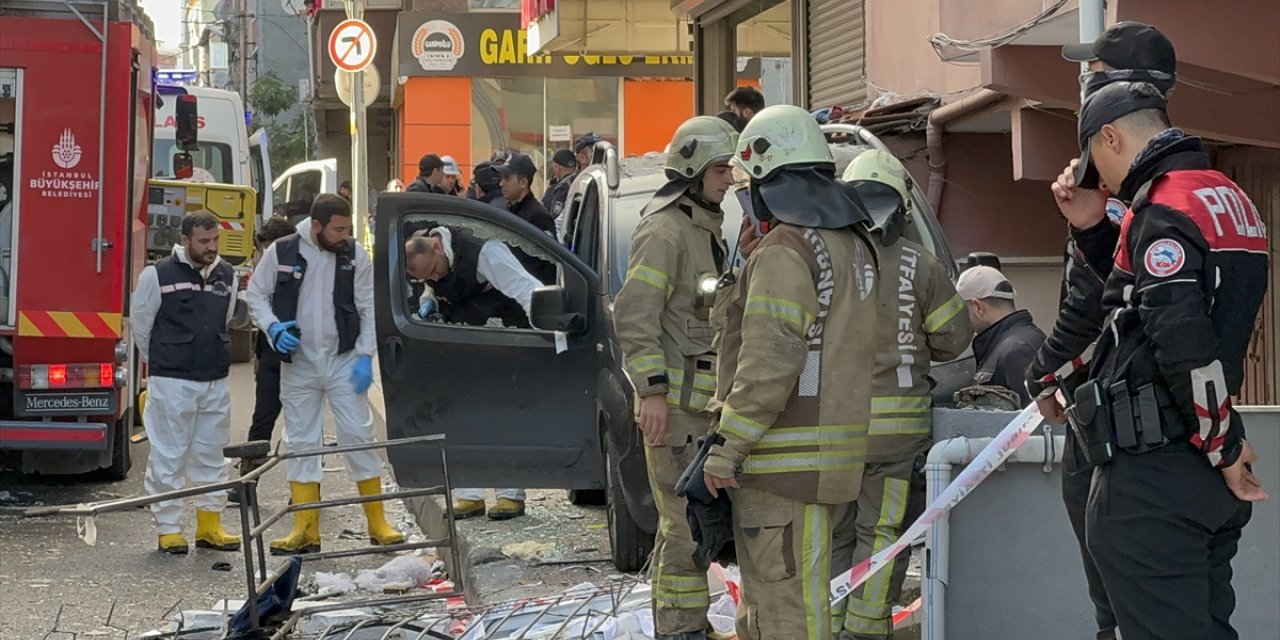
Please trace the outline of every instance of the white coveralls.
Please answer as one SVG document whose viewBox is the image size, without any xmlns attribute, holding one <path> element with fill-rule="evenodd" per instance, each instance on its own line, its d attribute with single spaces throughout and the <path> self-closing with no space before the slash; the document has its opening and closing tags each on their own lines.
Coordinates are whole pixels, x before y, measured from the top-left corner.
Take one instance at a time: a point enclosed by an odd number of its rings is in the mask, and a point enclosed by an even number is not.
<svg viewBox="0 0 1280 640">
<path fill-rule="evenodd" d="M 357 395 L 350 377 L 357 357 L 375 355 L 374 285 L 372 265 L 368 255 L 358 243 L 355 248 L 355 301 L 360 320 L 360 332 L 353 349 L 341 355 L 337 353 L 339 341 L 333 298 L 337 256 L 316 246 L 311 234 L 311 219 L 307 219 L 296 225 L 300 236 L 299 253 L 308 264 L 299 295 L 296 321 L 301 333 L 301 343 L 281 369 L 281 399 L 285 424 L 283 440 L 287 452 L 317 449 L 322 446 L 325 400 L 333 413 L 339 445 L 365 443 L 374 441 L 372 413 L 366 395 Z M 271 306 L 279 265 L 275 243 L 266 250 L 255 267 L 246 295 L 252 321 L 264 332 L 279 321 Z M 351 479 L 357 482 L 381 476 L 383 462 L 374 450 L 344 453 Z M 286 460 L 287 479 L 291 482 L 318 483 L 322 480 L 321 456 Z"/>
<path fill-rule="evenodd" d="M 490 239 L 483 244 L 477 262 L 477 279 L 482 283 L 488 282 L 500 292 L 518 303 L 524 310 L 527 317 L 531 318 L 530 308 L 533 291 L 543 285 L 527 271 L 507 246 L 499 241 Z M 454 260 L 450 230 L 445 227 L 438 227 L 428 232 L 442 239 L 444 251 L 451 267 Z M 454 499 L 484 501 L 485 489 L 475 488 L 454 489 Z M 496 497 L 523 502 L 526 498 L 525 489 L 495 489 Z M 431 295 L 429 286 L 423 296 Z"/>
<path fill-rule="evenodd" d="M 143 423 L 151 448 L 144 480 L 144 489 L 151 495 L 184 489 L 189 483 L 197 486 L 228 481 L 231 464 L 221 453 L 230 440 L 230 397 L 225 378 L 208 382 L 202 382 L 155 376 L 149 376 Z M 143 362 L 149 362 L 149 347 L 154 322 L 161 305 L 162 295 L 155 266 L 147 266 L 141 273 L 132 298 L 129 322 L 133 343 L 138 349 Z M 182 500 L 173 500 L 151 504 L 158 535 L 181 533 Z M 227 495 L 225 491 L 193 496 L 198 511 L 222 512 Z M 194 266 L 182 246 L 173 246 L 173 254 L 184 264 Z M 235 309 L 234 298 L 228 308 L 226 322 L 231 321 Z M 206 279 L 219 259 L 200 271 Z"/>
</svg>

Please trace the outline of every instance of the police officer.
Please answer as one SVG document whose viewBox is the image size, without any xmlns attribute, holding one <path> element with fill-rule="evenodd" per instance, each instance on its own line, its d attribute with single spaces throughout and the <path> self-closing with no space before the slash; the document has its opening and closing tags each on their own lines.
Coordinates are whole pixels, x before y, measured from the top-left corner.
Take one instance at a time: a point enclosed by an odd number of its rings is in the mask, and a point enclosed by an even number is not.
<svg viewBox="0 0 1280 640">
<path fill-rule="evenodd" d="M 876 344 L 871 328 L 877 323 L 875 242 L 869 232 L 870 217 L 858 200 L 836 180 L 834 159 L 817 122 L 804 110 L 787 104 L 765 108 L 744 127 L 734 159 L 750 177 L 752 211 L 771 228 L 752 252 L 738 284 L 739 292 L 729 310 L 721 357 L 728 360 L 717 383 L 717 397 L 723 400 L 716 433 L 726 441 L 711 448 L 703 478 L 712 493 L 732 487 L 734 536 L 743 589 L 737 621 L 737 635 L 745 640 L 784 638 L 831 639 L 831 612 L 829 602 L 830 558 L 833 508 L 857 499 L 862 481 Z"/>
<path fill-rule="evenodd" d="M 322 194 L 315 199 L 309 219 L 298 225 L 298 233 L 276 241 L 266 251 L 254 270 L 247 296 L 251 316 L 259 329 L 266 332 L 271 346 L 285 358 L 281 373 L 281 396 L 285 419 L 284 443 L 290 452 L 321 448 L 325 402 L 331 407 L 339 445 L 373 442 L 372 413 L 365 393 L 372 382 L 372 360 L 375 350 L 372 264 L 364 249 L 351 239 L 352 217 L 349 203 L 334 194 Z M 291 534 L 270 543 L 272 553 L 285 555 L 320 551 L 319 511 L 310 509 L 296 512 Z M 320 456 L 287 460 L 287 474 L 294 506 L 319 501 L 322 473 Z M 381 460 L 376 452 L 366 450 L 345 453 L 349 476 L 355 481 L 361 497 L 381 494 Z M 363 504 L 371 544 L 388 545 L 403 542 L 404 536 L 385 520 L 382 501 Z"/>
<path fill-rule="evenodd" d="M 573 153 L 567 149 L 560 149 L 553 154 L 552 159 L 553 180 L 549 186 L 542 201 L 544 208 L 555 220 L 558 234 L 562 219 L 561 216 L 562 210 L 571 187 L 577 174 L 577 162 Z"/>
<path fill-rule="evenodd" d="M 1229 397 L 1241 389 L 1244 357 L 1267 285 L 1267 239 L 1258 211 L 1239 187 L 1211 167 L 1200 141 L 1169 125 L 1163 93 L 1150 83 L 1111 82 L 1085 98 L 1078 127 L 1082 154 L 1053 185 L 1055 200 L 1076 231 L 1095 229 L 1115 240 L 1114 259 L 1103 241 L 1081 245 L 1089 264 L 1105 281 L 1101 309 L 1108 319 L 1094 356 L 1090 380 L 1076 392 L 1075 422 L 1085 435 L 1085 448 L 1096 465 L 1086 516 L 1086 539 L 1125 639 L 1198 639 L 1237 638 L 1228 621 L 1235 605 L 1230 566 L 1242 529 L 1251 517 L 1251 502 L 1268 498 L 1250 466 L 1256 459 Z M 1119 231 L 1104 222 L 1107 196 L 1109 190 L 1132 205 Z"/>
<path fill-rule="evenodd" d="M 233 314 L 236 288 L 233 268 L 218 256 L 219 223 L 211 213 L 203 212 L 186 215 L 182 221 L 181 245 L 173 247 L 171 255 L 142 271 L 132 299 L 130 324 L 133 340 L 149 370 L 148 396 L 143 421 L 151 447 L 144 484 L 149 495 L 179 490 L 189 483 L 200 485 L 227 481 L 230 465 L 222 452 L 230 437 L 230 397 L 226 383 L 230 365 L 228 326 Z M 221 523 L 225 492 L 196 495 L 196 547 L 235 551 L 240 547 L 240 537 L 227 534 Z M 181 532 L 182 500 L 172 500 L 152 504 L 160 552 L 185 555 L 189 545 Z"/>
<path fill-rule="evenodd" d="M 500 185 L 503 196 L 508 202 L 509 210 L 518 217 L 528 222 L 549 235 L 553 235 L 555 231 L 554 220 L 532 192 L 532 182 L 537 172 L 536 166 L 531 158 L 525 154 L 513 153 L 504 164 L 495 166 L 501 178 Z"/>
<path fill-rule="evenodd" d="M 899 538 L 906 524 L 916 461 L 932 444 L 930 362 L 954 360 L 968 345 L 974 334 L 963 304 L 944 265 L 923 246 L 907 237 L 910 230 L 910 177 L 898 159 L 884 150 L 868 150 L 857 156 L 846 169 L 844 178 L 855 190 L 875 222 L 875 231 L 879 244 L 879 267 L 885 283 L 878 291 L 877 351 L 872 384 L 871 413 L 861 490 L 855 502 L 838 507 L 833 538 L 832 577 L 840 575 Z M 846 640 L 886 640 L 893 637 L 892 608 L 899 597 L 908 562 L 901 557 L 882 569 L 833 609 L 833 633 Z"/>
<path fill-rule="evenodd" d="M 1067 422 L 1061 407 L 1053 396 L 1060 389 L 1070 398 L 1078 384 L 1086 378 L 1093 344 L 1101 332 L 1104 318 L 1101 301 L 1104 281 L 1090 267 L 1080 246 L 1099 246 L 1102 253 L 1109 253 L 1114 247 L 1119 220 L 1108 220 L 1087 230 L 1073 230 L 1068 239 L 1058 319 L 1026 373 L 1026 387 L 1030 396 L 1035 398 L 1043 415 L 1060 424 Z M 1090 74 L 1086 76 L 1086 92 L 1090 93 L 1112 81 L 1135 78 L 1150 82 L 1168 95 L 1176 81 L 1176 55 L 1173 45 L 1160 31 L 1149 25 L 1133 22 L 1121 22 L 1108 28 L 1092 43 L 1071 44 L 1063 47 L 1062 55 L 1067 60 L 1087 63 Z M 1085 515 L 1093 468 L 1088 464 L 1072 429 L 1067 429 L 1063 459 L 1062 494 L 1065 507 L 1079 546 L 1090 597 L 1094 605 L 1098 640 L 1116 640 L 1116 620 L 1095 562 L 1087 550 L 1085 535 Z M 1110 203 L 1121 205 L 1114 197 Z"/>
<path fill-rule="evenodd" d="M 580 172 L 592 164 L 596 144 L 605 140 L 594 132 L 588 132 L 580 137 L 573 145 L 573 150 L 577 160 L 578 170 Z"/>
<path fill-rule="evenodd" d="M 422 156 L 419 163 L 419 175 L 406 187 L 405 192 L 416 192 L 436 194 L 447 194 L 442 187 L 445 165 L 443 161 L 438 155 L 433 153 Z"/>
<path fill-rule="evenodd" d="M 686 517 L 686 501 L 676 496 L 675 484 L 698 450 L 695 440 L 706 433 L 709 424 L 704 412 L 715 388 L 715 360 L 711 343 L 710 310 L 717 280 L 726 268 L 727 250 L 721 235 L 723 220 L 721 204 L 734 180 L 729 161 L 734 152 L 738 134 L 722 120 L 698 115 L 679 126 L 668 148 L 664 171 L 668 179 L 646 206 L 632 240 L 626 280 L 614 304 L 615 327 L 625 360 L 626 370 L 636 390 L 637 424 L 645 436 L 645 450 L 651 488 L 660 517 L 653 562 L 653 608 L 658 638 L 706 638 L 709 595 L 705 570 L 694 563 L 694 544 Z"/>
<path fill-rule="evenodd" d="M 508 204 L 501 191 L 500 184 L 501 177 L 496 168 L 496 164 L 491 161 L 484 161 L 477 165 L 473 173 L 471 188 L 468 192 L 467 197 L 482 202 L 490 204 L 501 209 L 506 209 Z"/>
</svg>

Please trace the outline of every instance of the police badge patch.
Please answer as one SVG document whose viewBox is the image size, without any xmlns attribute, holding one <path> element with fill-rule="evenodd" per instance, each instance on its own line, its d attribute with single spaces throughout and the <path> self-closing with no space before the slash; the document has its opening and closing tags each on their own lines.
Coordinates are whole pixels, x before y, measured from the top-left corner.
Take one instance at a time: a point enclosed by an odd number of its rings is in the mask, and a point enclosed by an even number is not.
<svg viewBox="0 0 1280 640">
<path fill-rule="evenodd" d="M 1145 254 L 1144 263 L 1146 270 L 1152 275 L 1158 277 L 1168 277 L 1177 273 L 1185 263 L 1185 251 L 1179 242 L 1169 239 L 1161 239 L 1150 245 Z"/>
</svg>

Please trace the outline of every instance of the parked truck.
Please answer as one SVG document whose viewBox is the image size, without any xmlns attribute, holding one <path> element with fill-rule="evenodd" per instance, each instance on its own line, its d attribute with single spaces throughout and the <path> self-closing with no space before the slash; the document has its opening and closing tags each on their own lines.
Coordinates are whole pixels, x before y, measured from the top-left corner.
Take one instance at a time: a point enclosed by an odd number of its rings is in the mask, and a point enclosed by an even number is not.
<svg viewBox="0 0 1280 640">
<path fill-rule="evenodd" d="M 110 479 L 124 479 L 130 467 L 128 440 L 141 373 L 126 330 L 130 293 L 145 262 L 147 184 L 151 162 L 157 60 L 152 25 L 135 0 L 105 0 L 99 4 L 0 0 L 0 215 L 0 450 L 20 456 L 23 472 L 72 473 L 98 471 Z"/>
</svg>

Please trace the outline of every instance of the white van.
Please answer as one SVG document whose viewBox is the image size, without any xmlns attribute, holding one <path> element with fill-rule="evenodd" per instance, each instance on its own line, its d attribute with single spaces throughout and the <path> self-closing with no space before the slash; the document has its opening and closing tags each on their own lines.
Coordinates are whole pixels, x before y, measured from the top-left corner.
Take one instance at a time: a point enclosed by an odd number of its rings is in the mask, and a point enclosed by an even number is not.
<svg viewBox="0 0 1280 640">
<path fill-rule="evenodd" d="M 258 194 L 260 221 L 271 213 L 270 200 L 267 196 L 271 182 L 265 131 L 259 130 L 251 140 L 247 130 L 247 115 L 239 94 L 232 91 L 203 87 L 160 86 L 159 92 L 162 103 L 156 111 L 152 161 L 152 177 L 171 177 L 173 156 L 180 151 L 176 146 L 174 106 L 177 95 L 190 94 L 197 98 L 198 123 L 198 148 L 191 152 L 195 167 L 205 170 L 204 179 L 220 183 L 254 187 Z"/>
</svg>

